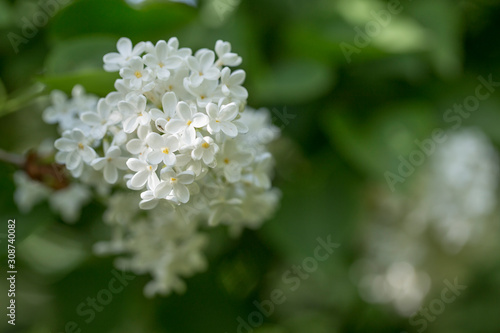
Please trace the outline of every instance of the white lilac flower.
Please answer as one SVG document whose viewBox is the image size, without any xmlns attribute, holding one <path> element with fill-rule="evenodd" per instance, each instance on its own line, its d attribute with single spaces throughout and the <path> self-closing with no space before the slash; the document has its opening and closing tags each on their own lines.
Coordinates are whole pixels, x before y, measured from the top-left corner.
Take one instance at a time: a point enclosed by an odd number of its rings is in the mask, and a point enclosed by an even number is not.
<svg viewBox="0 0 500 333">
<path fill-rule="evenodd" d="M 230 140 L 225 142 L 223 146 L 222 152 L 219 157 L 218 165 L 221 165 L 223 168 L 223 173 L 228 182 L 233 183 L 240 181 L 243 168 L 251 163 L 253 157 L 252 153 L 241 149 L 234 140 Z"/>
<path fill-rule="evenodd" d="M 493 146 L 484 133 L 476 129 L 464 129 L 448 135 L 449 139 L 437 148 L 430 161 L 430 177 L 421 209 L 426 209 L 435 230 L 439 235 L 443 246 L 447 251 L 454 253 L 460 251 L 465 244 L 473 239 L 475 235 L 479 234 L 488 217 L 494 210 L 497 204 L 498 170 L 498 157 Z"/>
<path fill-rule="evenodd" d="M 221 72 L 221 91 L 225 96 L 229 96 L 235 98 L 239 100 L 243 100 L 247 98 L 248 94 L 247 90 L 240 85 L 244 82 L 246 74 L 243 70 L 238 70 L 232 73 L 228 67 L 225 67 Z"/>
<path fill-rule="evenodd" d="M 137 90 L 141 90 L 147 91 L 153 88 L 152 85 L 148 85 L 148 88 L 142 86 L 151 82 L 153 73 L 149 68 L 145 68 L 143 61 L 140 57 L 134 57 L 128 61 L 128 67 L 120 69 L 120 74 L 128 85 L 133 89 Z"/>
<path fill-rule="evenodd" d="M 151 133 L 146 137 L 146 141 L 152 150 L 152 151 L 147 154 L 147 159 L 150 163 L 154 164 L 158 164 L 161 162 L 168 166 L 174 166 L 176 161 L 176 155 L 174 154 L 179 148 L 179 139 L 174 135 L 167 135 L 169 134 L 160 135 L 156 133 Z"/>
<path fill-rule="evenodd" d="M 162 80 L 157 82 L 152 92 L 160 96 L 161 96 L 166 92 L 171 92 L 175 93 L 177 99 L 181 100 L 185 100 L 189 99 L 191 95 L 184 86 L 184 79 L 186 79 L 189 74 L 189 68 L 182 67 L 170 73 L 171 75 L 168 80 Z"/>
<path fill-rule="evenodd" d="M 43 114 L 43 119 L 48 123 L 53 124 L 57 123 L 63 132 L 65 130 L 70 130 L 78 126 L 82 131 L 86 132 L 91 128 L 87 126 L 83 126 L 79 116 L 86 111 L 95 110 L 98 98 L 94 95 L 86 94 L 82 86 L 77 85 L 72 90 L 72 98 L 68 99 L 65 94 L 60 91 L 53 91 L 51 94 L 52 105 L 45 110 Z"/>
<path fill-rule="evenodd" d="M 115 125 L 121 120 L 121 116 L 119 112 L 115 110 L 107 103 L 105 99 L 101 99 L 98 103 L 96 111 L 89 111 L 82 113 L 80 117 L 83 122 L 93 127 L 90 133 L 94 138 L 98 139 L 102 139 L 106 134 L 107 130 L 109 126 Z"/>
<path fill-rule="evenodd" d="M 150 113 L 152 118 L 155 122 L 156 128 L 161 132 L 165 133 L 166 129 L 167 122 L 175 116 L 177 103 L 178 102 L 175 93 L 171 92 L 168 92 L 163 95 L 162 100 L 162 104 L 163 110 L 155 109 L 157 108 L 152 109 Z"/>
<path fill-rule="evenodd" d="M 114 84 L 116 91 L 111 92 L 105 97 L 106 101 L 110 106 L 115 107 L 117 106 L 118 102 L 122 101 L 128 93 L 129 92 L 126 84 L 124 80 L 122 79 L 117 79 Z"/>
<path fill-rule="evenodd" d="M 236 137 L 238 134 L 238 127 L 234 121 L 238 115 L 238 107 L 235 103 L 231 103 L 226 105 L 218 106 L 213 103 L 209 103 L 206 107 L 206 111 L 208 115 L 209 119 L 207 129 L 211 135 L 222 131 L 223 133 L 232 138 Z M 241 132 L 244 133 L 247 129 L 245 125 L 240 124 Z"/>
<path fill-rule="evenodd" d="M 168 200 L 178 201 L 182 203 L 187 203 L 190 197 L 190 193 L 186 185 L 193 183 L 195 176 L 194 172 L 188 171 L 177 173 L 172 170 L 167 169 L 163 169 L 161 173 L 161 182 L 155 190 L 157 196 L 160 197 L 170 199 Z"/>
<path fill-rule="evenodd" d="M 145 125 L 149 124 L 150 120 L 150 114 L 146 111 L 147 101 L 144 96 L 141 95 L 136 98 L 132 98 L 127 101 L 122 101 L 118 103 L 118 109 L 122 114 L 124 119 L 123 124 L 123 128 L 126 133 L 130 133 L 134 131 L 139 125 Z"/>
<path fill-rule="evenodd" d="M 63 92 L 55 90 L 51 94 L 51 105 L 43 113 L 43 119 L 46 123 L 53 124 L 57 123 L 61 121 L 68 116 L 67 114 L 70 110 L 66 106 L 67 96 Z"/>
<path fill-rule="evenodd" d="M 76 220 L 81 206 L 89 197 L 92 189 L 97 191 L 108 206 L 104 219 L 112 229 L 110 240 L 96 244 L 95 251 L 99 253 L 123 254 L 116 262 L 117 267 L 131 270 L 138 274 L 149 273 L 154 279 L 144 287 L 146 296 L 184 290 L 184 278 L 205 268 L 205 261 L 202 250 L 206 236 L 202 227 L 224 224 L 234 236 L 246 228 L 256 228 L 269 218 L 277 206 L 281 193 L 271 185 L 273 161 L 266 145 L 279 136 L 279 129 L 272 125 L 269 110 L 256 111 L 246 106 L 248 93 L 242 85 L 245 79 L 244 70 L 231 70 L 226 66 L 238 66 L 242 59 L 231 48 L 229 42 L 217 41 L 214 52 L 205 48 L 194 53 L 190 48 L 180 48 L 178 39 L 174 37 L 167 41 L 141 42 L 135 46 L 125 37 L 117 42 L 118 51 L 104 56 L 105 70 L 119 72 L 112 91 L 102 98 L 86 93 L 82 87 L 75 86 L 70 99 L 58 91 L 52 93 L 53 105 L 44 112 L 46 122 L 57 124 L 62 137 L 56 141 L 56 161 L 65 165 L 79 183 L 58 195 L 52 205 L 69 221 Z M 34 204 L 38 199 L 23 198 L 21 189 L 18 201 Z"/>
<path fill-rule="evenodd" d="M 179 68 L 183 63 L 182 58 L 169 54 L 173 52 L 171 52 L 166 42 L 162 40 L 157 43 L 152 52 L 144 56 L 144 63 L 152 70 L 156 73 L 156 77 L 161 80 L 168 80 L 170 76 L 170 70 Z"/>
<path fill-rule="evenodd" d="M 191 153 L 192 160 L 198 160 L 202 159 L 206 165 L 211 165 L 215 161 L 215 157 L 219 150 L 218 146 L 212 138 L 208 136 L 203 137 L 199 137 L 195 140 L 194 144 L 194 148 Z"/>
<path fill-rule="evenodd" d="M 197 106 L 201 108 L 206 107 L 207 104 L 218 98 L 215 94 L 216 90 L 218 86 L 217 82 L 214 80 L 206 80 L 198 86 L 194 86 L 189 78 L 184 78 L 183 84 L 185 89 L 194 97 L 196 98 L 196 102 Z"/>
<path fill-rule="evenodd" d="M 130 170 L 136 172 L 130 180 L 130 185 L 134 188 L 141 188 L 147 184 L 149 189 L 157 187 L 155 186 L 159 181 L 157 174 L 155 172 L 157 168 L 157 165 L 152 165 L 142 160 L 134 158 L 130 158 L 126 163 Z"/>
<path fill-rule="evenodd" d="M 229 42 L 223 42 L 222 40 L 218 40 L 216 43 L 215 47 L 215 51 L 219 59 L 218 62 L 217 60 L 218 65 L 231 66 L 238 66 L 242 63 L 242 58 L 235 53 L 231 53 L 231 46 Z"/>
<path fill-rule="evenodd" d="M 82 172 L 84 163 L 89 164 L 93 161 L 96 156 L 95 150 L 89 146 L 88 138 L 85 135 L 80 129 L 74 129 L 71 131 L 67 131 L 63 133 L 63 137 L 55 141 L 55 147 L 63 154 L 59 154 L 58 162 L 62 162 L 66 164 L 67 169 L 76 172 L 75 177 L 78 177 Z"/>
<path fill-rule="evenodd" d="M 122 68 L 127 65 L 131 58 L 138 56 L 143 53 L 145 47 L 145 43 L 143 42 L 138 43 L 134 48 L 131 41 L 131 40 L 127 38 L 120 38 L 117 43 L 117 47 L 118 53 L 111 53 L 107 54 L 103 57 L 104 65 L 104 69 L 108 71 L 118 71 Z"/>
<path fill-rule="evenodd" d="M 151 149 L 147 143 L 146 140 L 147 135 L 150 133 L 151 129 L 149 126 L 139 126 L 137 130 L 137 138 L 129 140 L 126 144 L 126 149 L 132 154 L 137 156 L 141 158 L 151 151 Z"/>
<path fill-rule="evenodd" d="M 122 170 L 126 170 L 127 168 L 126 162 L 127 158 L 121 156 L 121 151 L 119 147 L 115 146 L 111 146 L 106 152 L 104 157 L 96 158 L 91 164 L 92 167 L 97 170 L 103 170 L 104 179 L 110 184 L 114 184 L 118 179 L 118 169 Z"/>
<path fill-rule="evenodd" d="M 23 171 L 17 171 L 14 175 L 14 181 L 16 185 L 16 189 L 14 193 L 14 200 L 18 207 L 20 211 L 24 213 L 28 213 L 33 207 L 44 200 L 48 198 L 51 192 L 49 188 L 45 186 L 40 182 L 36 181 L 32 179 Z"/>
<path fill-rule="evenodd" d="M 86 186 L 79 184 L 73 184 L 68 187 L 58 191 L 54 191 L 49 198 L 49 202 L 52 209 L 60 214 L 63 220 L 69 223 L 74 223 L 78 218 L 82 207 L 90 201 L 91 197 L 91 192 Z"/>
<path fill-rule="evenodd" d="M 201 50 L 194 56 L 188 56 L 187 61 L 188 67 L 191 69 L 192 73 L 190 77 L 191 83 L 193 87 L 198 87 L 202 83 L 204 79 L 209 80 L 215 80 L 219 78 L 220 74 L 220 70 L 214 65 L 215 55 L 213 51 L 205 50 Z"/>
<path fill-rule="evenodd" d="M 241 214 L 241 199 L 234 198 L 230 199 L 221 198 L 221 199 L 212 200 L 210 203 L 211 212 L 208 221 L 209 225 L 213 226 L 218 225 L 221 221 L 225 220 L 229 221 L 234 220 L 239 218 Z"/>
<path fill-rule="evenodd" d="M 247 173 L 243 178 L 257 187 L 265 189 L 269 189 L 271 186 L 270 172 L 271 172 L 273 164 L 273 159 L 270 153 L 266 152 L 256 158 L 254 163 L 255 165 L 251 172 Z"/>
<path fill-rule="evenodd" d="M 177 118 L 170 120 L 166 125 L 166 131 L 173 133 L 180 133 L 186 143 L 190 144 L 194 140 L 196 135 L 195 128 L 198 128 L 206 126 L 208 122 L 208 117 L 205 113 L 197 112 L 197 107 L 193 104 L 189 105 L 184 102 L 179 102 L 177 105 L 176 112 Z"/>
</svg>

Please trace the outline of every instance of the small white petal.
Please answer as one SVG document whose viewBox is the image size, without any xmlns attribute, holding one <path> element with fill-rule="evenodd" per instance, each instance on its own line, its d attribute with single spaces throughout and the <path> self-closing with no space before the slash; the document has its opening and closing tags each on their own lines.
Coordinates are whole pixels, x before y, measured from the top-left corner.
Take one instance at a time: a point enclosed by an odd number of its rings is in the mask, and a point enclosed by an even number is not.
<svg viewBox="0 0 500 333">
<path fill-rule="evenodd" d="M 140 171 L 133 176 L 130 181 L 131 185 L 135 187 L 141 187 L 145 185 L 148 180 L 149 174 L 146 170 L 141 170 L 143 171 Z"/>
<path fill-rule="evenodd" d="M 116 167 L 110 163 L 106 163 L 105 167 L 104 168 L 104 174 L 103 172 L 104 178 L 108 183 L 113 184 L 117 181 L 118 177 L 118 173 Z"/>
</svg>

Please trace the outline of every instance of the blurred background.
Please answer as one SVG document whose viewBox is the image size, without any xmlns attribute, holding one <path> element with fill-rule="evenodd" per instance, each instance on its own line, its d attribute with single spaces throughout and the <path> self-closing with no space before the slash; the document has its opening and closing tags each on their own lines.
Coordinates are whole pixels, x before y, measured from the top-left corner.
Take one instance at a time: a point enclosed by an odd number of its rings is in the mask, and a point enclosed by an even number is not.
<svg viewBox="0 0 500 333">
<path fill-rule="evenodd" d="M 1 220 L 0 241 L 2 310 L 8 287 L 5 278 L 7 219 L 17 219 L 17 318 L 15 328 L 2 319 L 0 331 L 35 333 L 86 332 L 253 332 L 260 333 L 313 332 L 454 332 L 500 333 L 500 248 L 498 151 L 500 139 L 500 45 L 498 41 L 500 2 L 495 0 L 388 0 L 206 0 L 202 1 L 118 0 L 0 0 L 0 128 Z M 67 224 L 44 202 L 21 214 L 14 200 L 16 166 L 9 157 L 19 157 L 48 138 L 56 138 L 56 129 L 40 119 L 51 89 L 59 89 L 69 93 L 75 84 L 82 84 L 88 91 L 103 96 L 112 90 L 117 74 L 102 71 L 102 55 L 115 50 L 117 38 L 130 37 L 134 43 L 178 37 L 182 47 L 212 48 L 218 39 L 230 41 L 234 51 L 242 56 L 250 107 L 271 109 L 274 124 L 282 129 L 282 137 L 271 147 L 277 161 L 274 183 L 283 193 L 280 210 L 259 231 L 245 231 L 240 239 L 231 238 L 224 227 L 213 230 L 206 251 L 210 268 L 187 280 L 187 293 L 147 299 L 141 290 L 150 277 L 138 275 L 88 322 L 76 312 L 79 305 L 109 286 L 115 258 L 94 256 L 91 245 L 109 238 L 109 231 L 102 221 L 103 205 L 89 200 L 74 224 Z M 293 266 L 306 265 L 318 245 L 317 237 L 339 244 L 326 259 L 308 272 L 294 272 Z M 285 292 L 281 303 L 268 307 L 275 288 Z"/>
</svg>

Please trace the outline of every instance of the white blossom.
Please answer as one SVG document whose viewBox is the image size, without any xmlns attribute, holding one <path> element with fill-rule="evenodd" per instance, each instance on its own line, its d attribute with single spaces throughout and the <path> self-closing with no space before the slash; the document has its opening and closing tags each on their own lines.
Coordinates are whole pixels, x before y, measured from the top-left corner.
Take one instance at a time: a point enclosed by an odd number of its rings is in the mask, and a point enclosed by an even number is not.
<svg viewBox="0 0 500 333">
<path fill-rule="evenodd" d="M 187 103 L 183 102 L 178 102 L 176 112 L 177 118 L 170 120 L 166 125 L 166 130 L 173 133 L 180 133 L 186 143 L 190 144 L 195 138 L 195 128 L 198 128 L 206 126 L 208 122 L 208 117 L 205 113 L 197 112 L 197 106 L 193 104 L 188 105 Z"/>
<path fill-rule="evenodd" d="M 243 59 L 232 52 L 230 42 L 217 41 L 214 51 L 202 49 L 193 54 L 192 49 L 179 47 L 179 41 L 174 37 L 167 41 L 141 42 L 134 46 L 128 38 L 121 38 L 117 44 L 118 51 L 104 56 L 104 70 L 120 73 L 115 82 L 115 90 L 100 99 L 76 86 L 70 99 L 58 91 L 52 93 L 53 104 L 44 113 L 44 119 L 50 123 L 57 123 L 62 137 L 54 142 L 57 149 L 56 160 L 61 163 L 81 182 L 76 184 L 90 192 L 90 187 L 97 189 L 108 208 L 103 219 L 113 228 L 111 240 L 97 243 L 94 250 L 99 253 L 124 254 L 115 265 L 139 274 L 149 273 L 154 279 L 145 288 L 146 296 L 184 290 L 183 279 L 207 267 L 202 249 L 207 240 L 201 226 L 226 225 L 235 236 L 245 228 L 256 228 L 271 216 L 279 201 L 280 193 L 271 183 L 273 159 L 266 145 L 279 136 L 279 130 L 271 124 L 269 111 L 263 109 L 256 111 L 246 106 L 248 93 L 242 85 L 245 79 L 245 71 L 239 70 L 232 71 L 226 66 L 238 66 Z M 54 207 L 71 220 L 75 220 L 80 207 L 88 197 L 84 192 L 72 188 L 65 198 L 59 197 Z M 73 212 L 64 211 L 63 203 Z M 63 200 L 72 201 L 72 206 Z"/>
<path fill-rule="evenodd" d="M 118 179 L 118 169 L 122 170 L 126 170 L 127 168 L 126 164 L 127 158 L 121 156 L 121 151 L 119 147 L 115 146 L 111 146 L 106 152 L 104 157 L 96 158 L 91 164 L 92 167 L 97 170 L 103 170 L 104 179 L 110 184 L 114 184 Z"/>
<path fill-rule="evenodd" d="M 117 44 L 118 53 L 111 53 L 107 54 L 103 57 L 104 65 L 104 69 L 108 71 L 117 71 L 126 66 L 132 57 L 138 56 L 143 53 L 145 47 L 145 43 L 143 42 L 138 43 L 134 48 L 131 41 L 131 40 L 127 38 L 120 38 Z"/>
<path fill-rule="evenodd" d="M 61 162 L 65 163 L 68 170 L 74 171 L 74 176 L 77 177 L 81 175 L 84 163 L 89 164 L 93 161 L 96 156 L 95 150 L 89 146 L 88 138 L 85 135 L 80 129 L 76 128 L 71 131 L 67 131 L 63 133 L 63 137 L 55 141 L 55 147 L 60 150 L 60 154 L 56 158 L 61 164 Z"/>
</svg>

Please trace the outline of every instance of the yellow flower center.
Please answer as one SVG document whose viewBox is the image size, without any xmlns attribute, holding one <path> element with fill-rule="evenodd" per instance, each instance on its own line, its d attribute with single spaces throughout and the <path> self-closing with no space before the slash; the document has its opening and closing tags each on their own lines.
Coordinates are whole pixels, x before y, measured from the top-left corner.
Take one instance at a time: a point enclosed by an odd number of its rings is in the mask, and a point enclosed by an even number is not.
<svg viewBox="0 0 500 333">
<path fill-rule="evenodd" d="M 161 62 L 158 64 L 160 68 L 163 68 L 164 66 L 165 65 Z"/>
<path fill-rule="evenodd" d="M 229 159 L 227 158 L 225 158 L 224 161 L 225 164 L 229 164 Z"/>
<path fill-rule="evenodd" d="M 161 151 L 165 154 L 168 154 L 169 152 L 168 148 L 165 148 Z"/>
<path fill-rule="evenodd" d="M 190 119 L 187 123 L 188 127 L 192 122 Z"/>
<path fill-rule="evenodd" d="M 171 182 L 174 182 L 178 179 L 175 178 L 171 178 Z"/>
<path fill-rule="evenodd" d="M 210 146 L 207 142 L 203 142 L 205 143 L 202 143 L 202 147 L 205 148 L 209 148 Z"/>
<path fill-rule="evenodd" d="M 137 78 L 141 78 L 142 76 L 141 72 L 140 71 L 136 71 L 134 74 Z"/>
<path fill-rule="evenodd" d="M 78 147 L 81 151 L 82 150 L 84 149 L 84 145 L 82 143 L 78 143 Z"/>
</svg>

